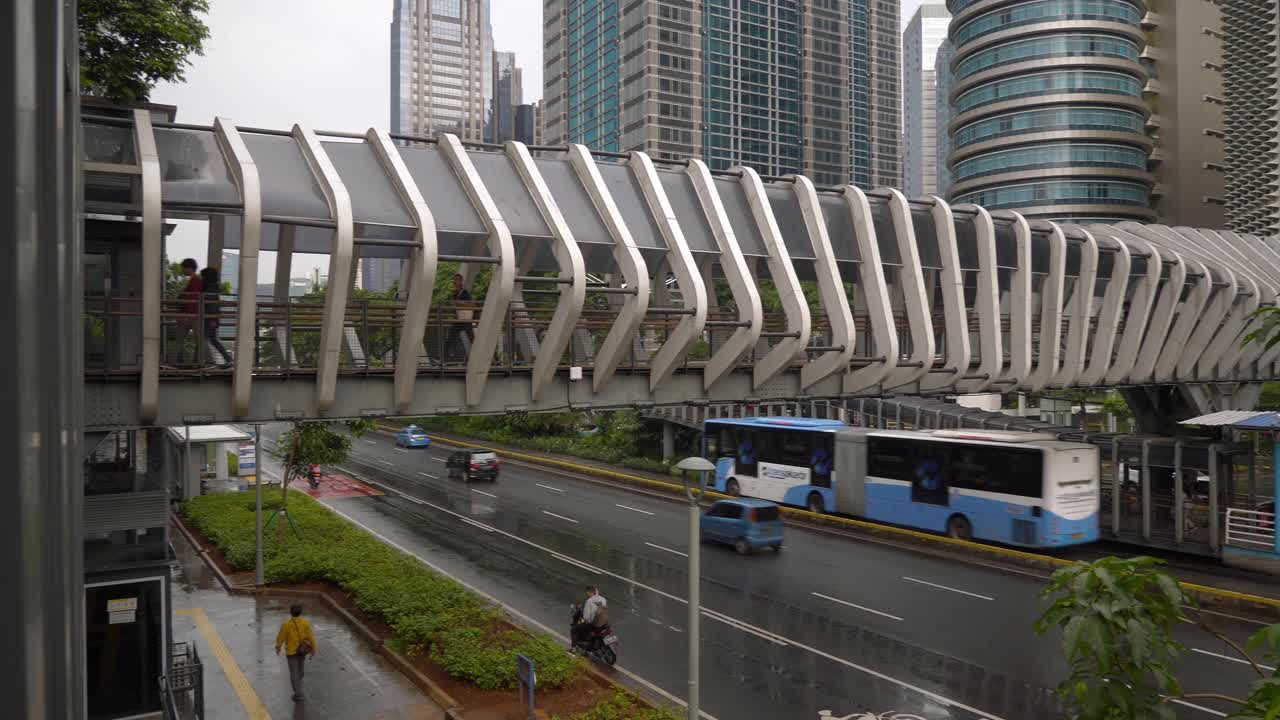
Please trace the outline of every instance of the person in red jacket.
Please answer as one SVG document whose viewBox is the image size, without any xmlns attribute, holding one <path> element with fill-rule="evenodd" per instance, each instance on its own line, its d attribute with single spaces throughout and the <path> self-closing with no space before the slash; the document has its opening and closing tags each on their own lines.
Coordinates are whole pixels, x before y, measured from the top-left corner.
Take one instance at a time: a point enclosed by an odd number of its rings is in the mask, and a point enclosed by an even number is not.
<svg viewBox="0 0 1280 720">
<path fill-rule="evenodd" d="M 179 295 L 181 302 L 177 328 L 178 365 L 186 364 L 186 346 L 188 336 L 192 335 L 198 316 L 200 303 L 203 299 L 203 281 L 197 273 L 198 267 L 197 262 L 191 258 L 185 258 L 180 265 L 182 273 L 187 279 L 187 283 Z M 192 363 L 199 355 L 197 345 L 200 341 L 200 334 L 195 333 L 194 338 Z"/>
</svg>

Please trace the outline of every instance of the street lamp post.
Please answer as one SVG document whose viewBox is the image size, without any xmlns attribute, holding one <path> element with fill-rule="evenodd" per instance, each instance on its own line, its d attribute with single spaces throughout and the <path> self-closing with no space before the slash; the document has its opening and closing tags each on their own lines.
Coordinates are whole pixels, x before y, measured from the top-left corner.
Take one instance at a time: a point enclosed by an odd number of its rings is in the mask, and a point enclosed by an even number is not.
<svg viewBox="0 0 1280 720">
<path fill-rule="evenodd" d="M 706 472 L 715 471 L 715 465 L 705 458 L 695 456 L 683 459 L 675 466 L 681 470 L 685 494 L 688 500 L 689 535 L 688 540 L 688 660 L 689 664 L 688 679 L 688 720 L 699 720 L 699 689 L 700 601 L 700 502 L 704 493 Z M 689 471 L 698 473 L 697 493 L 689 484 Z"/>
</svg>

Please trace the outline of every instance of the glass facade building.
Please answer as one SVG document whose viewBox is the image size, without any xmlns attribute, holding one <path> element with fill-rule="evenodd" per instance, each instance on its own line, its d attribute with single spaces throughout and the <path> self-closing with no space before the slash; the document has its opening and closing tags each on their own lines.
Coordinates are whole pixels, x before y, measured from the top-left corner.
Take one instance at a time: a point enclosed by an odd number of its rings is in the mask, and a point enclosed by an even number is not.
<svg viewBox="0 0 1280 720">
<path fill-rule="evenodd" d="M 950 0 L 947 5 L 953 15 L 949 32 L 949 197 L 955 203 L 975 203 L 991 209 L 1014 209 L 1031 218 L 1107 221 L 1155 219 L 1151 206 L 1153 179 L 1148 168 L 1153 141 L 1147 135 L 1149 109 L 1144 97 L 1150 77 L 1143 61 L 1145 4 L 1139 0 Z"/>
<path fill-rule="evenodd" d="M 803 172 L 821 184 L 899 185 L 898 12 L 896 0 L 704 0 L 643 0 L 625 3 L 615 0 L 544 0 L 544 139 L 548 144 L 579 143 L 604 151 L 642 150 L 660 158 L 699 157 L 718 170 L 742 164 L 769 175 Z"/>
<path fill-rule="evenodd" d="M 939 130 L 946 131 L 937 124 L 937 80 L 935 63 L 938 52 L 946 38 L 950 16 L 943 4 L 939 2 L 920 5 L 903 34 L 903 117 L 905 141 L 903 148 L 904 168 L 904 191 L 910 196 L 938 193 L 937 154 Z"/>
<path fill-rule="evenodd" d="M 391 30 L 391 93 L 390 124 L 393 132 L 429 136 L 441 132 L 454 133 L 464 140 L 481 141 L 488 135 L 486 128 L 494 93 L 493 42 L 490 21 L 490 0 L 394 0 Z"/>
</svg>

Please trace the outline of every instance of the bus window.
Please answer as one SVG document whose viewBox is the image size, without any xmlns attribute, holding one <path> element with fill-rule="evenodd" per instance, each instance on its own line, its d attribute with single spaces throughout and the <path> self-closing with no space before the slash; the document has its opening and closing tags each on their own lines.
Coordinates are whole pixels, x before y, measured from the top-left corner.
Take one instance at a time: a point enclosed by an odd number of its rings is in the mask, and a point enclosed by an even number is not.
<svg viewBox="0 0 1280 720">
<path fill-rule="evenodd" d="M 823 433 L 813 435 L 813 448 L 808 462 L 811 472 L 811 485 L 819 487 L 832 487 L 831 477 L 834 462 L 833 451 L 833 435 Z"/>
<path fill-rule="evenodd" d="M 896 438 L 873 438 L 868 441 L 868 464 L 867 475 L 873 477 L 906 482 L 910 482 L 913 475 L 913 469 L 909 461 L 916 449 L 912 441 Z"/>
<path fill-rule="evenodd" d="M 756 477 L 759 450 L 756 441 L 756 433 L 748 429 L 743 429 L 737 436 L 737 447 L 735 469 L 736 474 L 751 477 Z"/>
<path fill-rule="evenodd" d="M 918 453 L 913 463 L 913 474 L 911 478 L 911 501 L 944 506 L 949 504 L 948 479 L 951 471 L 950 464 L 950 448 L 942 444 L 921 444 L 918 448 Z"/>
</svg>

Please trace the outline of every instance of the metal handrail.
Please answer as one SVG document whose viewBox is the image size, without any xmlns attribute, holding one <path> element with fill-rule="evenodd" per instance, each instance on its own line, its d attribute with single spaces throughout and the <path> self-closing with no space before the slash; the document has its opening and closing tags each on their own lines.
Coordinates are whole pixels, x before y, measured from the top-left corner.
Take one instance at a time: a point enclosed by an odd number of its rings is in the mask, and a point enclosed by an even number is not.
<svg viewBox="0 0 1280 720">
<path fill-rule="evenodd" d="M 1226 515 L 1226 544 L 1247 549 L 1276 553 L 1276 517 L 1275 513 L 1237 508 L 1228 508 Z"/>
</svg>

